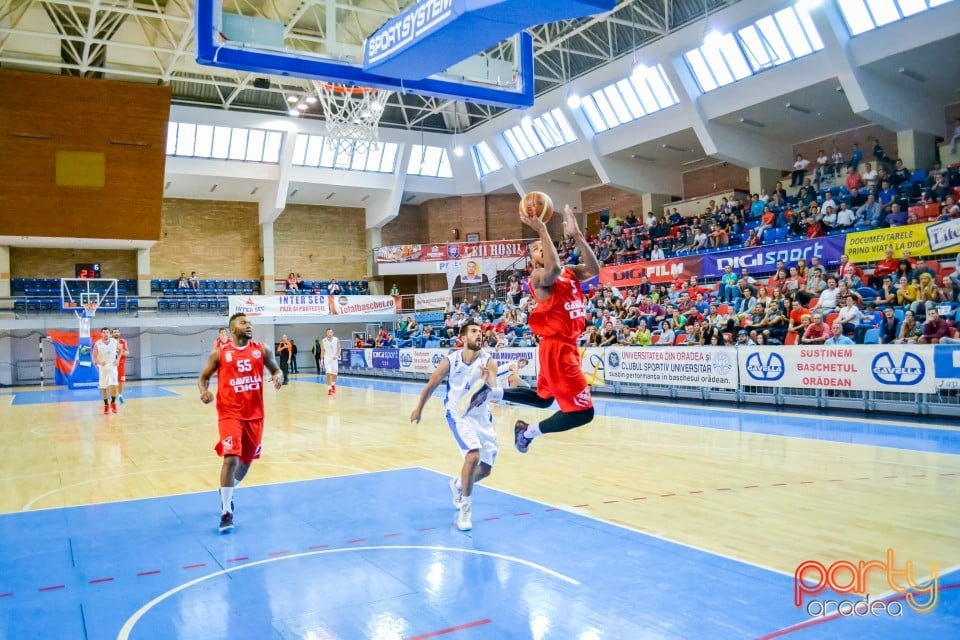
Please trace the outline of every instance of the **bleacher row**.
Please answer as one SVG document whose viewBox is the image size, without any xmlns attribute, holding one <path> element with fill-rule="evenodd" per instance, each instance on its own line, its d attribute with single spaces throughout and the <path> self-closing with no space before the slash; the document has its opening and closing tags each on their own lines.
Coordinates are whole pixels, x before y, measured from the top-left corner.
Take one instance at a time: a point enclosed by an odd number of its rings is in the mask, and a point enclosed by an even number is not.
<svg viewBox="0 0 960 640">
<path fill-rule="evenodd" d="M 11 283 L 11 294 L 14 299 L 13 311 L 17 314 L 36 314 L 59 313 L 61 305 L 61 280 L 53 278 L 12 278 Z M 104 308 L 102 312 L 137 313 L 139 306 L 137 295 L 137 281 L 133 279 L 119 279 L 117 283 L 117 309 L 111 309 Z"/>
</svg>

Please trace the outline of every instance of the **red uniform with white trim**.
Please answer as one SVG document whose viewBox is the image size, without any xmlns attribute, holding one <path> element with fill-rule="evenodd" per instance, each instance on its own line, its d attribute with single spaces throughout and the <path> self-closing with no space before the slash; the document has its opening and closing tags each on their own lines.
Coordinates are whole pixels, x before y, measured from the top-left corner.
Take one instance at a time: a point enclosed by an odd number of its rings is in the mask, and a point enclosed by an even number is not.
<svg viewBox="0 0 960 640">
<path fill-rule="evenodd" d="M 217 405 L 220 439 L 215 448 L 219 455 L 237 455 L 246 465 L 260 457 L 264 411 L 263 395 L 264 349 L 260 342 L 250 341 L 243 347 L 237 347 L 232 342 L 220 348 L 217 374 L 218 378 Z"/>
<path fill-rule="evenodd" d="M 126 353 L 128 348 L 126 339 L 120 338 L 118 340 L 118 359 L 117 363 L 118 371 L 118 381 L 125 381 L 125 366 L 127 355 L 119 355 Z"/>
<path fill-rule="evenodd" d="M 565 266 L 552 287 L 550 296 L 545 300 L 538 300 L 528 320 L 531 331 L 541 336 L 538 352 L 539 370 L 537 393 L 541 398 L 554 398 L 563 412 L 581 411 L 593 406 L 590 388 L 581 368 L 581 360 L 576 341 L 585 329 L 585 300 L 581 288 L 581 284 L 574 272 Z"/>
<path fill-rule="evenodd" d="M 232 340 L 229 336 L 223 337 L 218 336 L 216 340 L 216 348 L 219 349 L 227 345 L 232 344 Z"/>
</svg>

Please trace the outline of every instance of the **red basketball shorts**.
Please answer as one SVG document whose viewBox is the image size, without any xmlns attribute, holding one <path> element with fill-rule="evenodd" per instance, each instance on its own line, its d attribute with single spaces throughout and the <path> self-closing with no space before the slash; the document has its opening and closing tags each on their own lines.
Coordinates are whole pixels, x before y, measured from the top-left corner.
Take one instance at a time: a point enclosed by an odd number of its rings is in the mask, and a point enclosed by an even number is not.
<svg viewBox="0 0 960 640">
<path fill-rule="evenodd" d="M 214 448 L 219 456 L 237 455 L 243 463 L 248 465 L 260 457 L 260 453 L 263 429 L 263 419 L 243 420 L 232 418 L 219 419 L 218 423 L 220 439 Z"/>
<path fill-rule="evenodd" d="M 539 345 L 539 371 L 537 393 L 541 398 L 554 398 L 560 406 L 561 411 L 566 413 L 584 410 L 593 406 L 591 392 L 581 367 L 581 359 L 576 345 L 562 340 L 544 338 Z"/>
</svg>

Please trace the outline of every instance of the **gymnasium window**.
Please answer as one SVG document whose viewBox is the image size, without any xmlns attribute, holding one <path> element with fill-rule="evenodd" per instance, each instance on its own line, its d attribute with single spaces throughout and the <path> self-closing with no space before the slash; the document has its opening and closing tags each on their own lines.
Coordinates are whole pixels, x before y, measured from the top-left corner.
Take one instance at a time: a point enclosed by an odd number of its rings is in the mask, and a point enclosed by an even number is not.
<svg viewBox="0 0 960 640">
<path fill-rule="evenodd" d="M 803 2 L 764 17 L 734 33 L 713 35 L 699 47 L 685 53 L 684 58 L 704 93 L 748 77 L 766 69 L 781 65 L 821 50 L 824 45 L 810 17 L 808 8 Z"/>
<path fill-rule="evenodd" d="M 278 163 L 283 136 L 283 132 L 257 129 L 233 128 L 229 127 L 170 122 L 168 126 L 167 148 L 166 153 L 173 156 L 233 160 L 270 163 Z"/>
<path fill-rule="evenodd" d="M 581 107 L 596 134 L 638 119 L 644 116 L 678 104 L 678 99 L 660 64 L 653 67 L 638 66 L 630 76 L 596 91 L 581 101 Z"/>
<path fill-rule="evenodd" d="M 386 173 L 392 173 L 395 168 L 398 144 L 381 142 L 364 147 L 353 142 L 346 143 L 342 140 L 335 140 L 331 143 L 326 136 L 298 134 L 294 147 L 292 165 L 299 166 Z"/>
<path fill-rule="evenodd" d="M 502 165 L 485 140 L 472 147 L 475 161 L 480 177 L 482 177 L 502 169 Z"/>
<path fill-rule="evenodd" d="M 569 123 L 559 108 L 555 108 L 550 111 L 532 119 L 526 116 L 521 120 L 521 124 L 504 131 L 503 135 L 508 145 L 518 161 L 522 161 L 569 143 L 575 142 L 577 138 Z"/>
<path fill-rule="evenodd" d="M 407 174 L 430 177 L 449 178 L 453 177 L 448 155 L 446 148 L 434 146 L 412 145 L 410 158 L 407 169 Z"/>
<path fill-rule="evenodd" d="M 945 4 L 952 0 L 838 0 L 838 4 L 851 35 L 858 35 L 938 6 Z"/>
</svg>

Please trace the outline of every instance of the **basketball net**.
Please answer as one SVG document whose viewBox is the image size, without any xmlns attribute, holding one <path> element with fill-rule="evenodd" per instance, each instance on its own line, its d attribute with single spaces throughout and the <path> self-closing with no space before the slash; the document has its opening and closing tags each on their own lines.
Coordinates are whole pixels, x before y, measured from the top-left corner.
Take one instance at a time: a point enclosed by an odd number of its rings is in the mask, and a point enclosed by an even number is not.
<svg viewBox="0 0 960 640">
<path fill-rule="evenodd" d="M 355 149 L 358 153 L 365 153 L 372 149 L 378 149 L 378 124 L 382 116 L 386 102 L 392 92 L 369 88 L 364 88 L 318 80 L 313 80 L 324 113 L 327 126 L 327 144 L 341 152 L 348 152 Z"/>
</svg>

